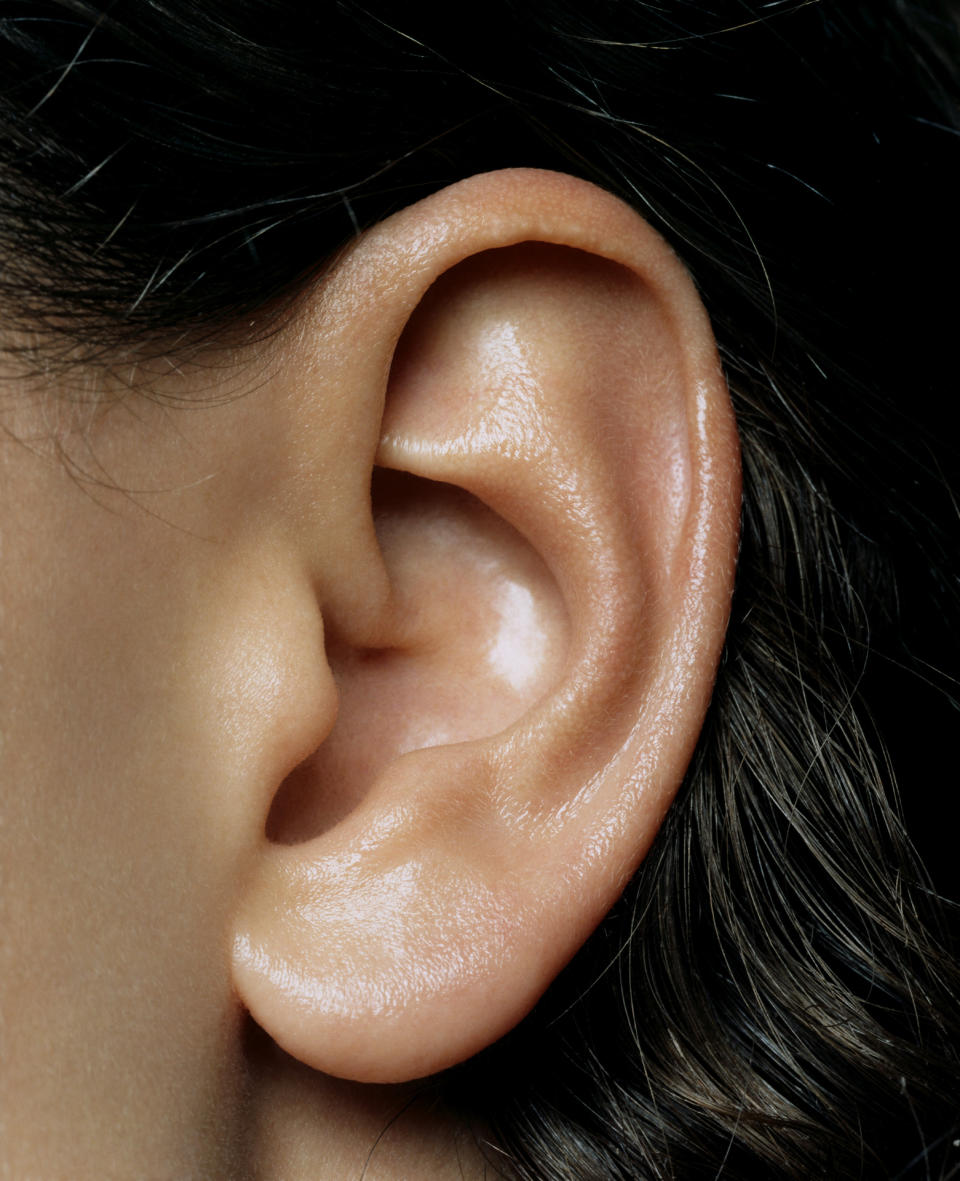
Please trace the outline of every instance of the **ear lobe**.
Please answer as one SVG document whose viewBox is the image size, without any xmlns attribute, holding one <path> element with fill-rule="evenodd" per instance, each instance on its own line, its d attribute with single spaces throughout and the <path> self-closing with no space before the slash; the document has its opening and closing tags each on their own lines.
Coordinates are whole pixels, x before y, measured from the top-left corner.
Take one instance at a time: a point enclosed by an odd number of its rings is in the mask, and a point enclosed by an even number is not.
<svg viewBox="0 0 960 1181">
<path fill-rule="evenodd" d="M 739 465 L 733 422 L 707 319 L 687 274 L 666 246 L 634 212 L 594 186 L 554 174 L 524 171 L 473 178 L 378 226 L 345 261 L 362 327 L 376 347 L 394 349 L 375 462 L 406 477 L 380 480 L 379 544 L 394 591 L 373 643 L 360 641 L 344 596 L 328 633 L 341 695 L 341 721 L 293 788 L 282 788 L 237 917 L 233 967 L 238 992 L 256 1020 L 290 1053 L 328 1073 L 369 1081 L 400 1081 L 434 1072 L 473 1054 L 520 1020 L 611 905 L 643 857 L 685 773 L 710 695 L 732 591 L 739 499 Z M 511 698 L 495 644 L 529 656 L 527 681 Z M 322 801 L 332 779 L 350 781 L 326 824 Z M 495 605 L 507 584 L 518 588 L 513 610 Z M 393 324 L 405 308 L 399 342 Z"/>
</svg>

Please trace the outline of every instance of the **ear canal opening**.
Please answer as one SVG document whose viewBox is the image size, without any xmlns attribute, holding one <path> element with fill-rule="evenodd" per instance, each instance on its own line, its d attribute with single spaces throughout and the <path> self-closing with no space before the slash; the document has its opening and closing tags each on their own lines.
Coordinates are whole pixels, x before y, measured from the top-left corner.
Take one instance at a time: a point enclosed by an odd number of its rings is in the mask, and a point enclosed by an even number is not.
<svg viewBox="0 0 960 1181">
<path fill-rule="evenodd" d="M 570 636 L 569 616 L 557 583 L 541 557 L 518 531 L 471 493 L 453 485 L 377 467 L 372 482 L 372 506 L 377 535 L 391 579 L 393 598 L 386 643 L 375 648 L 357 648 L 331 631 L 326 635 L 326 654 L 339 694 L 338 718 L 324 743 L 289 774 L 278 790 L 267 818 L 266 835 L 272 842 L 289 845 L 309 840 L 334 827 L 361 803 L 387 765 L 407 752 L 486 738 L 507 730 L 548 694 L 563 674 Z"/>
</svg>

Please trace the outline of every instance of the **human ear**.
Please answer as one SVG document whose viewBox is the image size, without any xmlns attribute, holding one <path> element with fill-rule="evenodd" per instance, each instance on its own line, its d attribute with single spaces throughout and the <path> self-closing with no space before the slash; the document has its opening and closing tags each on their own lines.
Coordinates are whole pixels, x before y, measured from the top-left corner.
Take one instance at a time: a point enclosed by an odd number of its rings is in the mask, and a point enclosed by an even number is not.
<svg viewBox="0 0 960 1181">
<path fill-rule="evenodd" d="M 382 1083 L 424 1076 L 460 1061 L 495 1040 L 523 1017 L 609 909 L 642 860 L 683 778 L 704 718 L 723 641 L 733 582 L 739 507 L 739 461 L 733 418 L 709 323 L 691 279 L 665 242 L 628 206 L 587 182 L 534 169 L 472 177 L 409 208 L 363 235 L 305 300 L 290 362 L 295 399 L 320 399 L 316 340 L 350 429 L 343 432 L 327 553 L 316 580 L 328 662 L 339 699 L 295 768 L 279 766 L 250 846 L 233 940 L 233 976 L 240 1001 L 280 1046 L 312 1067 L 339 1076 Z"/>
</svg>

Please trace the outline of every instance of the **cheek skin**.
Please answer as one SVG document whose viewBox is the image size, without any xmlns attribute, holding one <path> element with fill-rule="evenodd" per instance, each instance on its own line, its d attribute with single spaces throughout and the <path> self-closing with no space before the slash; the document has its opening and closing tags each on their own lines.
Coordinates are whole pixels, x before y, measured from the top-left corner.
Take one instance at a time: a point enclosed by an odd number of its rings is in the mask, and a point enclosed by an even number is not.
<svg viewBox="0 0 960 1181">
<path fill-rule="evenodd" d="M 139 1176 L 146 1158 L 170 1176 L 241 1176 L 242 1141 L 229 1113 L 239 1114 L 241 1073 L 234 1054 L 238 1017 L 230 994 L 223 947 L 239 826 L 215 790 L 226 750 L 209 728 L 210 695 L 190 639 L 199 635 L 206 544 L 141 510 L 127 498 L 77 483 L 58 461 L 0 435 L 0 877 L 0 1010 L 4 1047 L 0 1108 L 16 1134 L 4 1160 L 16 1176 Z"/>
</svg>

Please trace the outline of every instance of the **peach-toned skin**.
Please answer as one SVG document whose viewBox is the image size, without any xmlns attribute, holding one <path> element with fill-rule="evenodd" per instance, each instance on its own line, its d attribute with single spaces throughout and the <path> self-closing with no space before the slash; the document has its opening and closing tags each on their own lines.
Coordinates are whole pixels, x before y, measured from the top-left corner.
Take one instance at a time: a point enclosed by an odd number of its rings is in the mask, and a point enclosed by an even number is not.
<svg viewBox="0 0 960 1181">
<path fill-rule="evenodd" d="M 10 376 L 0 407 L 0 953 L 0 1178 L 344 1178 L 358 1175 L 379 1131 L 417 1079 L 467 1058 L 520 1020 L 607 910 L 642 858 L 683 777 L 709 700 L 732 592 L 739 500 L 737 437 L 708 321 L 687 273 L 662 240 L 623 203 L 587 183 L 549 172 L 515 170 L 472 177 L 407 209 L 360 237 L 302 297 L 294 320 L 275 338 L 163 373 L 153 364 L 139 392 L 120 397 L 105 377 L 103 405 L 92 411 Z M 483 1175 L 453 1120 L 439 1109 L 400 1120 L 370 1160 L 369 1179 Z"/>
</svg>

